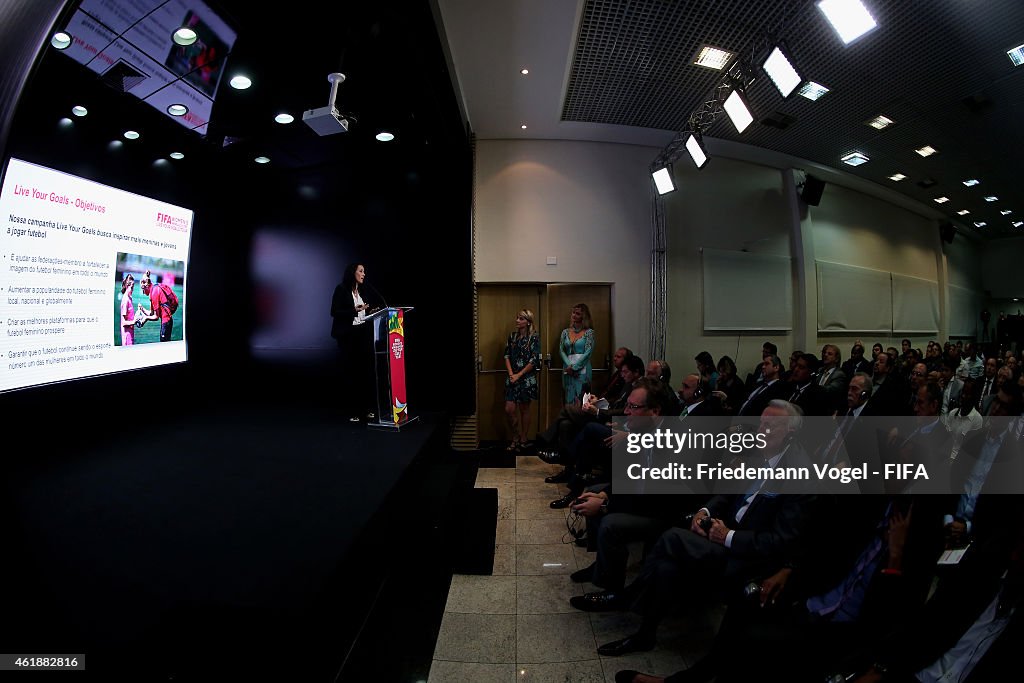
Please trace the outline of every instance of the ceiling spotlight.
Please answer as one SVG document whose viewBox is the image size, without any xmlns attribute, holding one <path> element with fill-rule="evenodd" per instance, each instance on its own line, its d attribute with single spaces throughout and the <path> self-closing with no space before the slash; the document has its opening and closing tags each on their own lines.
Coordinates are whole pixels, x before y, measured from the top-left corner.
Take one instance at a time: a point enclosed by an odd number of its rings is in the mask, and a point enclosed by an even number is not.
<svg viewBox="0 0 1024 683">
<path fill-rule="evenodd" d="M 969 179 L 967 180 L 962 181 L 963 186 L 972 187 L 977 185 L 981 182 L 980 181 L 976 179 Z"/>
<path fill-rule="evenodd" d="M 858 166 L 868 162 L 870 159 L 865 155 L 859 152 L 852 152 L 841 157 L 842 162 L 852 166 Z"/>
<path fill-rule="evenodd" d="M 135 140 L 139 138 L 140 134 L 133 130 L 126 130 L 123 134 L 124 138 L 131 140 Z"/>
<path fill-rule="evenodd" d="M 985 227 L 988 223 L 984 221 L 974 222 L 974 226 L 980 228 Z"/>
<path fill-rule="evenodd" d="M 375 139 L 382 142 L 387 142 L 392 141 L 395 137 L 393 133 L 386 131 L 381 131 L 375 135 Z"/>
<path fill-rule="evenodd" d="M 1014 66 L 1019 66 L 1024 64 L 1024 43 L 1007 51 L 1007 54 Z"/>
<path fill-rule="evenodd" d="M 798 94 L 812 101 L 816 101 L 829 92 L 829 88 L 812 81 L 808 81 L 798 90 Z"/>
<path fill-rule="evenodd" d="M 965 209 L 958 211 L 957 214 L 962 216 L 965 215 L 969 214 L 971 212 L 968 210 Z"/>
<path fill-rule="evenodd" d="M 941 204 L 945 203 L 949 201 L 949 198 L 945 196 L 941 196 L 933 199 L 934 202 Z"/>
<path fill-rule="evenodd" d="M 691 133 L 686 141 L 685 146 L 690 156 L 697 168 L 702 168 L 706 165 L 708 158 L 706 150 L 697 135 Z"/>
<path fill-rule="evenodd" d="M 803 82 L 803 78 L 799 74 L 788 55 L 780 46 L 776 46 L 771 52 L 761 67 L 766 73 L 779 91 L 783 98 L 787 98 Z"/>
<path fill-rule="evenodd" d="M 1008 215 L 1012 213 L 1012 210 L 1003 210 L 999 212 L 1001 213 L 1000 214 L 1004 216 Z"/>
<path fill-rule="evenodd" d="M 258 156 L 254 158 L 255 163 L 260 164 L 266 164 L 270 162 L 269 158 L 265 156 Z"/>
<path fill-rule="evenodd" d="M 176 151 L 175 152 L 171 152 L 169 155 L 170 158 L 176 160 L 180 160 L 184 158 L 184 154 L 180 152 Z"/>
<path fill-rule="evenodd" d="M 935 154 L 939 151 L 934 148 L 926 145 L 922 147 L 915 150 L 916 153 L 923 157 L 927 157 Z"/>
<path fill-rule="evenodd" d="M 849 43 L 876 27 L 877 23 L 860 0 L 822 0 L 816 4 L 845 44 Z"/>
<path fill-rule="evenodd" d="M 904 180 L 907 176 L 901 173 L 897 173 L 889 177 L 889 179 L 895 182 L 898 182 Z"/>
<path fill-rule="evenodd" d="M 994 202 L 998 200 L 998 197 L 993 195 L 994 196 L 987 196 L 983 199 L 987 202 Z"/>
<path fill-rule="evenodd" d="M 252 80 L 243 75 L 236 75 L 231 78 L 229 82 L 230 86 L 239 90 L 244 90 L 248 88 L 252 85 Z"/>
<path fill-rule="evenodd" d="M 529 74 L 529 70 L 526 68 L 524 68 L 520 70 L 520 73 L 523 75 L 527 75 Z"/>
<path fill-rule="evenodd" d="M 522 124 L 521 127 L 522 130 L 526 130 L 527 128 L 527 124 Z"/>
<path fill-rule="evenodd" d="M 753 116 L 750 111 L 750 108 L 744 96 L 739 90 L 734 88 L 723 104 L 723 107 L 736 128 L 738 133 L 742 133 L 753 121 Z"/>
<path fill-rule="evenodd" d="M 177 117 L 183 116 L 189 111 L 187 106 L 180 104 L 173 104 L 167 107 L 167 111 L 169 115 Z"/>
<path fill-rule="evenodd" d="M 83 117 L 87 115 L 88 111 L 86 107 L 78 105 L 76 105 L 71 110 L 74 115 L 78 117 Z"/>
<path fill-rule="evenodd" d="M 1024 221 L 1015 221 L 1011 223 L 1013 227 L 1018 228 L 1024 225 Z"/>
<path fill-rule="evenodd" d="M 288 124 L 294 121 L 294 117 L 290 114 L 286 113 L 278 113 L 274 119 L 276 123 L 283 124 Z"/>
<path fill-rule="evenodd" d="M 866 122 L 870 126 L 877 130 L 881 130 L 893 124 L 893 120 L 883 115 L 880 115 Z"/>
<path fill-rule="evenodd" d="M 652 177 L 659 195 L 663 195 L 676 190 L 673 179 L 672 166 L 673 165 L 669 164 L 652 173 Z"/>
<path fill-rule="evenodd" d="M 65 32 L 56 32 L 51 38 L 51 45 L 60 51 L 70 46 L 72 40 L 69 34 Z"/>
<path fill-rule="evenodd" d="M 696 65 L 716 70 L 722 70 L 730 63 L 735 56 L 735 53 L 710 46 L 704 46 L 699 51 L 692 63 Z"/>
<path fill-rule="evenodd" d="M 175 44 L 182 46 L 189 46 L 196 42 L 198 35 L 192 28 L 182 26 L 172 33 L 172 39 Z"/>
</svg>

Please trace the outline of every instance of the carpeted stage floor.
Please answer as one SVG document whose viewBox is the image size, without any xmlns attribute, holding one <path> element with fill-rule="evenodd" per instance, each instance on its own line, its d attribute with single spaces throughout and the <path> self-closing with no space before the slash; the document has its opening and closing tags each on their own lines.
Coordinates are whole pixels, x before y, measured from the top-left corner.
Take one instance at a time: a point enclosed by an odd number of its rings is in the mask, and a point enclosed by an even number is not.
<svg viewBox="0 0 1024 683">
<path fill-rule="evenodd" d="M 39 434 L 41 455 L 8 461 L 2 493 L 5 582 L 7 587 L 0 638 L 3 652 L 87 653 L 87 671 L 97 680 L 243 680 L 258 674 L 261 680 L 332 681 L 426 679 L 453 569 L 486 573 L 492 556 L 496 503 L 472 492 L 476 460 L 448 449 L 448 418 L 431 414 L 398 433 L 366 429 L 304 404 L 228 408 L 183 417 L 167 431 L 144 437 L 112 415 L 105 436 Z"/>
</svg>

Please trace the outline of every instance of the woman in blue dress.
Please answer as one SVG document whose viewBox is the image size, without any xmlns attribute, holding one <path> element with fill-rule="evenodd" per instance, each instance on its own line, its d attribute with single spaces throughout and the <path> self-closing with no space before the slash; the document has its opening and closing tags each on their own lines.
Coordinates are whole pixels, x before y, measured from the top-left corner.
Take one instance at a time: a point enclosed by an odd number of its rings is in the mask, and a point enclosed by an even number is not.
<svg viewBox="0 0 1024 683">
<path fill-rule="evenodd" d="M 594 335 L 591 316 L 588 306 L 583 303 L 578 303 L 571 308 L 569 327 L 565 328 L 560 335 L 559 350 L 563 365 L 563 383 L 566 406 L 580 405 L 585 386 L 588 392 L 592 377 L 591 357 L 594 345 Z"/>
<path fill-rule="evenodd" d="M 539 366 L 540 350 L 539 335 L 533 324 L 534 317 L 532 311 L 525 309 L 519 311 L 516 318 L 516 330 L 511 333 L 508 339 L 504 358 L 508 375 L 505 382 L 505 413 L 509 422 L 512 439 L 507 451 L 512 452 L 522 452 L 528 437 L 530 425 L 530 404 L 539 398 L 537 375 L 536 370 Z"/>
</svg>

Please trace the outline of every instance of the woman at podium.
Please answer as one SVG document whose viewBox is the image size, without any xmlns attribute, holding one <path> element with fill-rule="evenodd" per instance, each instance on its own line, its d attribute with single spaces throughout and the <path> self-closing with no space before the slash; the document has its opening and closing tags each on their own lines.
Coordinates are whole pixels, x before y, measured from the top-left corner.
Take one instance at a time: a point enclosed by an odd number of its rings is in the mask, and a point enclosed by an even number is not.
<svg viewBox="0 0 1024 683">
<path fill-rule="evenodd" d="M 332 335 L 338 343 L 341 378 L 338 388 L 341 393 L 341 405 L 351 422 L 359 422 L 364 419 L 374 419 L 375 403 L 373 338 L 372 325 L 367 324 L 367 316 L 380 308 L 364 300 L 360 285 L 364 283 L 366 276 L 365 265 L 353 262 L 346 267 L 342 281 L 335 289 L 332 299 L 331 314 L 333 318 Z"/>
</svg>

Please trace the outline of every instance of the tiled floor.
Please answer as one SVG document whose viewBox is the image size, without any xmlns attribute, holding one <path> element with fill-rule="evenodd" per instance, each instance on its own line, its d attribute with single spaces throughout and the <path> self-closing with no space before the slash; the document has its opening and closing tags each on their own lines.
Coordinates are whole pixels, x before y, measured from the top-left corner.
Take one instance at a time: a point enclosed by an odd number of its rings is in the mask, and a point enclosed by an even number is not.
<svg viewBox="0 0 1024 683">
<path fill-rule="evenodd" d="M 568 511 L 550 509 L 549 502 L 563 494 L 562 486 L 543 483 L 544 476 L 561 470 L 531 455 L 517 457 L 516 468 L 479 469 L 475 487 L 497 488 L 499 504 L 493 574 L 489 576 L 454 574 L 430 669 L 429 683 L 460 681 L 513 683 L 517 681 L 612 682 L 620 669 L 632 669 L 664 676 L 685 668 L 710 645 L 720 615 L 709 614 L 698 617 L 669 619 L 660 626 L 658 647 L 650 652 L 612 658 L 597 656 L 596 646 L 631 634 L 639 624 L 639 616 L 623 612 L 591 614 L 578 611 L 569 605 L 569 597 L 598 589 L 591 584 L 572 584 L 569 574 L 590 564 L 595 556 L 576 546 L 567 530 Z M 636 551 L 631 556 L 630 574 L 640 566 Z"/>
</svg>

